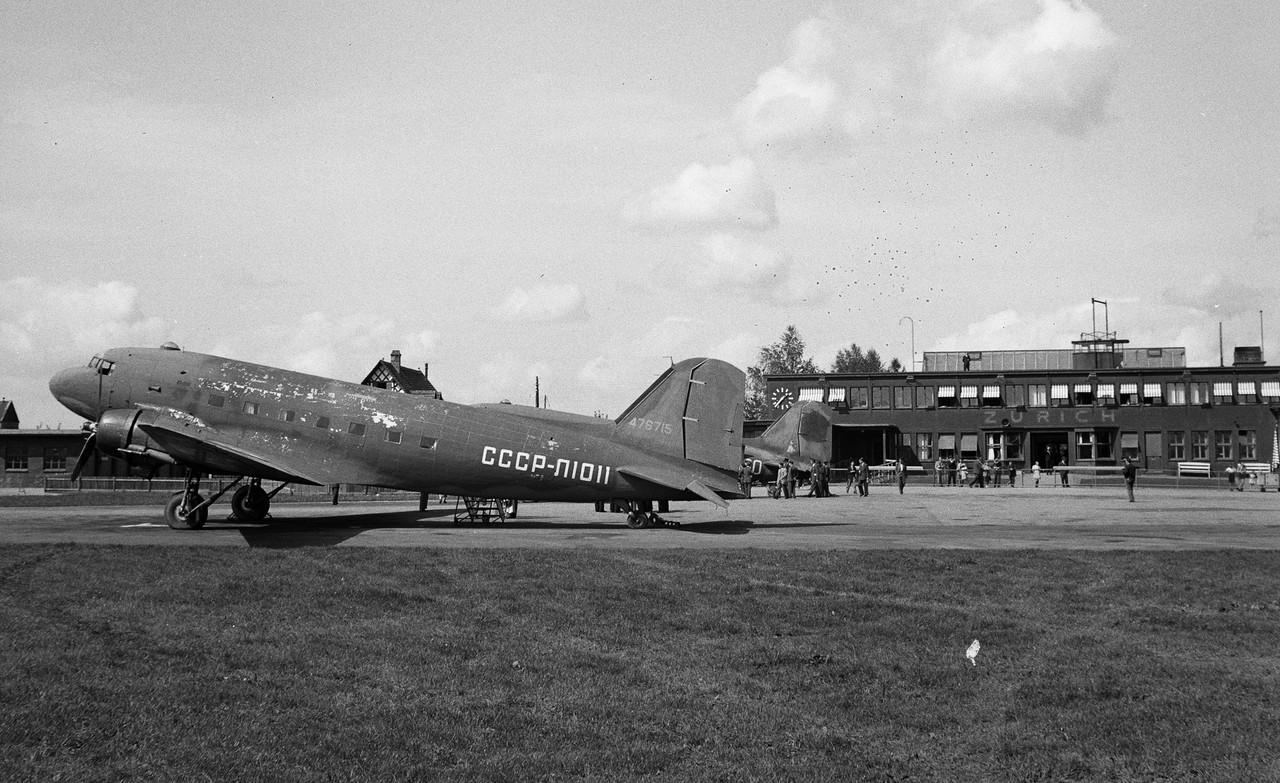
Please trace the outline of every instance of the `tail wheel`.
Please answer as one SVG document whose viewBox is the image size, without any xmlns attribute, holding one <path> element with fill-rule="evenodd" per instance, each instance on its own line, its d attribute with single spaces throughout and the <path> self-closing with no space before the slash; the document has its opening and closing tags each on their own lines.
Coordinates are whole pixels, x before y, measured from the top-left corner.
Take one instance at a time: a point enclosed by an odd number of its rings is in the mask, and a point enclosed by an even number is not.
<svg viewBox="0 0 1280 783">
<path fill-rule="evenodd" d="M 169 500 L 165 509 L 165 518 L 171 528 L 176 529 L 201 529 L 207 521 L 208 507 L 201 507 L 192 513 L 183 509 L 198 506 L 204 502 L 203 496 L 195 493 L 188 495 L 184 493 L 178 493 Z M 184 500 L 188 501 L 185 505 Z"/>
<path fill-rule="evenodd" d="M 236 517 L 244 521 L 257 521 L 266 517 L 270 507 L 270 501 L 265 490 L 257 485 L 241 486 L 233 495 L 231 504 Z"/>
</svg>

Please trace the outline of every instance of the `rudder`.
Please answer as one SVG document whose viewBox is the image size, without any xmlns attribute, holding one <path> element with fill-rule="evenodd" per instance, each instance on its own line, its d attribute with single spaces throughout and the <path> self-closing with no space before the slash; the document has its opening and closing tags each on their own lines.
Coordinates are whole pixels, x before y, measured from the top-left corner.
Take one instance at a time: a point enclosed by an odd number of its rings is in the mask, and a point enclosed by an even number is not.
<svg viewBox="0 0 1280 783">
<path fill-rule="evenodd" d="M 742 451 L 742 420 L 745 397 L 745 373 L 730 364 L 716 359 L 694 358 L 675 364 L 661 375 L 615 422 L 615 435 L 618 440 L 652 451 L 679 457 L 726 469 L 735 469 L 740 463 Z"/>
</svg>

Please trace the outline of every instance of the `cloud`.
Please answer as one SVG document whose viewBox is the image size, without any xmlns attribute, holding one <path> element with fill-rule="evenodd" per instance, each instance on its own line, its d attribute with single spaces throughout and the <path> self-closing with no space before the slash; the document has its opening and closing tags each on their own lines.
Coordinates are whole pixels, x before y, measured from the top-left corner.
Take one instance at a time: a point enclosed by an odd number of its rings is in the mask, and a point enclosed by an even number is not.
<svg viewBox="0 0 1280 783">
<path fill-rule="evenodd" d="M 626 218 L 636 225 L 665 226 L 734 227 L 752 229 L 768 229 L 777 223 L 775 194 L 760 174 L 755 163 L 747 157 L 737 157 L 725 165 L 710 166 L 694 163 L 687 167 L 673 183 L 654 190 L 627 209 Z"/>
<path fill-rule="evenodd" d="M 578 286 L 574 284 L 548 284 L 533 287 L 527 290 L 523 288 L 515 288 L 495 309 L 495 316 L 516 321 L 548 322 L 569 320 L 584 315 L 584 299 Z"/>
<path fill-rule="evenodd" d="M 932 72 L 947 102 L 962 114 L 972 110 L 1005 116 L 1023 116 L 1067 133 L 1078 133 L 1103 120 L 1117 67 L 1117 36 L 1107 28 L 1099 14 L 1081 2 L 1066 0 L 1040 0 L 1035 16 L 1012 18 L 979 12 L 961 20 L 946 33 L 931 61 Z M 1017 6 L 1010 4 L 993 4 L 989 9 L 1004 12 Z"/>
<path fill-rule="evenodd" d="M 825 292 L 798 271 L 790 255 L 762 244 L 743 239 L 731 234 L 718 233 L 705 236 L 699 241 L 699 252 L 668 266 L 668 274 L 680 283 L 702 291 L 714 291 L 732 294 L 746 294 L 756 298 L 782 304 L 812 302 L 825 297 Z"/>
<path fill-rule="evenodd" d="M 754 153 L 834 154 L 887 133 L 899 133 L 982 117 L 1042 124 L 1073 135 L 1102 120 L 1118 66 L 1118 39 L 1096 12 L 1078 0 L 1000 0 L 959 5 L 941 0 L 914 0 L 880 6 L 865 4 L 846 19 L 833 9 L 800 23 L 791 34 L 787 60 L 759 76 L 754 89 L 739 102 L 732 123 L 741 147 Z"/>
</svg>

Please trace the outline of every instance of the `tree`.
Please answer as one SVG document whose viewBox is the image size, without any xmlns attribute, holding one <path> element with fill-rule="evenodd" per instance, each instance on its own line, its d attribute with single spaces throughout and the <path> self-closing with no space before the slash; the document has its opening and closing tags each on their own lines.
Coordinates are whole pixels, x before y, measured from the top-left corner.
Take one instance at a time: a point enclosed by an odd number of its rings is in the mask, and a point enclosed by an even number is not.
<svg viewBox="0 0 1280 783">
<path fill-rule="evenodd" d="M 876 348 L 868 349 L 865 353 L 856 342 L 851 344 L 849 348 L 839 350 L 831 369 L 831 373 L 899 372 L 903 371 L 903 366 L 897 358 L 892 358 L 887 368 Z"/>
<path fill-rule="evenodd" d="M 816 374 L 820 372 L 812 359 L 805 357 L 806 346 L 795 325 L 788 325 L 784 331 L 780 340 L 761 348 L 755 365 L 748 368 L 747 375 L 746 404 L 745 417 L 749 419 L 759 419 L 767 409 L 764 374 Z"/>
</svg>

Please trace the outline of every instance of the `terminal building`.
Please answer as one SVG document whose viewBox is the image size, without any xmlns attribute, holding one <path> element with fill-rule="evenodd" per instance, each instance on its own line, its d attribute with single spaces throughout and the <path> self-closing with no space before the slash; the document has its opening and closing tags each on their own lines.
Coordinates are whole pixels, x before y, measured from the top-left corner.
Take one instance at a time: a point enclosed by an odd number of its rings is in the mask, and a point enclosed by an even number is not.
<svg viewBox="0 0 1280 783">
<path fill-rule="evenodd" d="M 1038 462 L 1043 469 L 1056 465 L 1115 466 L 1128 456 L 1150 472 L 1176 473 L 1180 463 L 1192 463 L 1218 477 L 1236 462 L 1276 464 L 1280 455 L 1280 367 L 1265 365 L 1260 347 L 1236 347 L 1233 364 L 1214 367 L 1187 367 L 1185 348 L 1131 348 L 1112 333 L 1085 335 L 1065 350 L 926 352 L 919 371 L 889 373 L 766 375 L 766 421 L 754 423 L 753 431 L 777 419 L 793 402 L 819 400 L 833 409 L 832 464 L 840 468 L 863 457 L 872 466 L 894 458 L 931 471 L 938 459 L 997 460 L 1007 466 L 1028 469 Z"/>
</svg>

